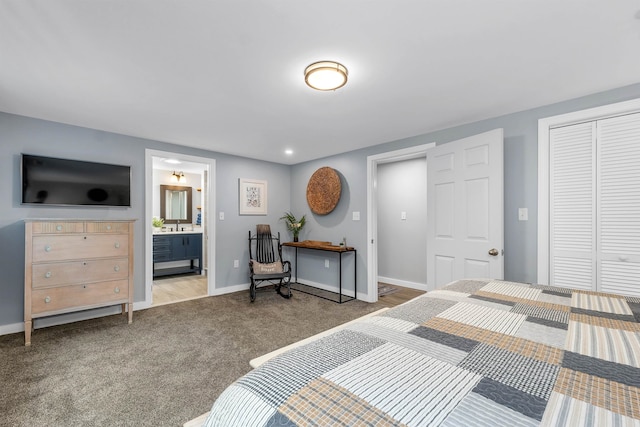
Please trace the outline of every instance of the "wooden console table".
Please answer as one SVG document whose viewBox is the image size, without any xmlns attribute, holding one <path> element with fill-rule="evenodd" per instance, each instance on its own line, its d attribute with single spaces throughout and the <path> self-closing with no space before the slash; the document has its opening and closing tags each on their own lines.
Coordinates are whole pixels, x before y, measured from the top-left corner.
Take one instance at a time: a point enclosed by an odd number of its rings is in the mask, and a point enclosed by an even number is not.
<svg viewBox="0 0 640 427">
<path fill-rule="evenodd" d="M 347 302 L 356 299 L 357 287 L 357 271 L 356 258 L 357 252 L 355 248 L 351 247 L 339 246 L 333 245 L 329 242 L 313 241 L 306 240 L 301 242 L 288 242 L 282 243 L 282 246 L 286 246 L 295 248 L 295 283 L 317 289 L 320 289 L 310 285 L 302 283 L 298 281 L 298 249 L 307 249 L 339 253 L 339 285 L 338 300 L 336 301 L 330 298 L 310 292 L 299 289 L 296 289 L 301 292 L 306 293 L 335 302 L 342 304 L 343 302 Z M 342 292 L 342 256 L 346 253 L 352 253 L 354 256 L 354 297 L 345 296 Z M 336 292 L 326 291 L 332 293 Z"/>
</svg>

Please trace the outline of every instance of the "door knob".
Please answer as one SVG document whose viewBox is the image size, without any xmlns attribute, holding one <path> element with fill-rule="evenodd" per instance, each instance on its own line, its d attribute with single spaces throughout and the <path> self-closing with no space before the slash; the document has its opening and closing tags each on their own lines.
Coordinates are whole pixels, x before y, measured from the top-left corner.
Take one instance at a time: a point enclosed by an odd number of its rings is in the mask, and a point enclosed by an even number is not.
<svg viewBox="0 0 640 427">
<path fill-rule="evenodd" d="M 489 256 L 490 255 L 492 256 L 496 256 L 500 253 L 499 252 L 497 249 L 493 248 L 488 251 Z"/>
</svg>

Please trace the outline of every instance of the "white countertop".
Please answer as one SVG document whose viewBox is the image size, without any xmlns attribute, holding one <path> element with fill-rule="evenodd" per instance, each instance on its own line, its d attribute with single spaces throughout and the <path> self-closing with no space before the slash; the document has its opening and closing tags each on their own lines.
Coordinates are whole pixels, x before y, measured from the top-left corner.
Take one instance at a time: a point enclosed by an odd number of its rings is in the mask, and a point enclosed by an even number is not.
<svg viewBox="0 0 640 427">
<path fill-rule="evenodd" d="M 183 234 L 202 234 L 202 229 L 197 229 L 199 230 L 192 230 L 186 231 L 188 230 L 182 231 L 163 231 L 153 232 L 154 235 L 162 235 Z"/>
</svg>

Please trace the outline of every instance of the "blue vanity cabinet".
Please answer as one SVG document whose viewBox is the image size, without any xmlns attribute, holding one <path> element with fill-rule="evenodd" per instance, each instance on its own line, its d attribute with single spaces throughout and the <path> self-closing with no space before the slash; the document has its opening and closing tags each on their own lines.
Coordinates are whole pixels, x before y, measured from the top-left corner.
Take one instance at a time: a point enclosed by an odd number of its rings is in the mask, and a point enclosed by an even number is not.
<svg viewBox="0 0 640 427">
<path fill-rule="evenodd" d="M 178 234 L 162 234 L 153 236 L 153 277 L 155 277 L 196 272 L 201 273 L 202 267 L 202 233 L 180 233 Z M 189 265 L 163 268 L 157 264 L 176 261 L 185 261 L 189 261 Z"/>
</svg>

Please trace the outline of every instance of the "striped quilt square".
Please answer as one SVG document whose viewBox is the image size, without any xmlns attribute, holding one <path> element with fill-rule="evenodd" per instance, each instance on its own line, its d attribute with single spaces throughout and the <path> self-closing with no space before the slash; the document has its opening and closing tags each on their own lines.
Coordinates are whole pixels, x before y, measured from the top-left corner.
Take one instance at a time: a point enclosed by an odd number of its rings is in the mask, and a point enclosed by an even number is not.
<svg viewBox="0 0 640 427">
<path fill-rule="evenodd" d="M 425 323 L 424 326 L 429 328 L 475 341 L 484 343 L 507 350 L 511 352 L 515 353 L 551 364 L 560 365 L 563 355 L 563 351 L 557 348 L 530 340 L 487 330 L 439 318 L 434 318 Z"/>
<path fill-rule="evenodd" d="M 567 295 L 569 298 L 572 292 L 572 289 L 553 286 L 536 284 L 531 284 L 530 287 L 542 290 L 544 294 Z"/>
<path fill-rule="evenodd" d="M 428 293 L 423 297 L 415 299 L 405 304 L 393 308 L 385 312 L 378 317 L 387 317 L 394 318 L 417 324 L 420 324 L 446 310 L 456 304 L 456 301 L 452 301 L 433 297 L 431 295 L 427 298 Z"/>
<path fill-rule="evenodd" d="M 276 408 L 247 389 L 237 384 L 232 384 L 220 395 L 213 405 L 208 417 L 202 427 L 212 427 L 238 425 L 249 425 L 264 426 L 276 411 Z M 251 407 L 252 411 L 246 411 L 245 407 Z"/>
<path fill-rule="evenodd" d="M 538 297 L 537 301 L 549 303 L 566 306 L 571 306 L 571 293 L 561 294 L 556 294 L 548 293 L 543 291 Z"/>
<path fill-rule="evenodd" d="M 525 415 L 506 406 L 497 403 L 479 394 L 472 392 L 464 398 L 451 414 L 447 418 L 442 425 L 444 427 L 458 427 L 463 426 L 486 427 L 506 426 L 513 427 L 534 427 L 539 425 L 539 421 Z"/>
<path fill-rule="evenodd" d="M 526 315 L 498 310 L 466 303 L 459 303 L 440 314 L 437 317 L 474 326 L 480 328 L 511 335 L 515 335 L 521 325 L 526 319 Z"/>
<path fill-rule="evenodd" d="M 482 288 L 481 291 L 491 293 L 500 294 L 523 299 L 536 300 L 542 291 L 541 289 L 537 289 L 533 287 L 519 283 L 503 281 L 492 281 Z"/>
<path fill-rule="evenodd" d="M 396 331 L 385 328 L 377 324 L 365 323 L 356 323 L 348 326 L 348 329 L 382 339 L 390 343 L 398 345 L 436 359 L 441 360 L 456 365 L 466 357 L 468 353 L 460 349 L 456 346 L 447 345 L 412 334 L 398 334 Z M 473 342 L 473 347 L 478 343 Z"/>
<path fill-rule="evenodd" d="M 564 349 L 566 338 L 568 325 L 563 323 L 557 324 L 553 322 L 537 318 L 527 318 L 527 320 L 523 323 L 516 336 L 524 339 L 531 340 L 560 349 Z M 554 324 L 551 326 L 541 322 L 548 322 Z M 563 326 L 563 328 L 558 326 Z"/>
<path fill-rule="evenodd" d="M 569 351 L 565 351 L 561 366 L 565 368 L 595 376 L 630 386 L 640 388 L 640 369 L 632 366 L 620 364 L 583 355 Z"/>
<path fill-rule="evenodd" d="M 472 340 L 453 334 L 439 330 L 422 326 L 421 326 L 409 332 L 411 334 L 429 341 L 453 348 L 466 353 L 470 352 L 479 342 Z"/>
<path fill-rule="evenodd" d="M 640 420 L 640 388 L 624 384 L 604 378 L 566 368 L 562 368 L 558 376 L 554 390 L 556 392 L 624 416 Z"/>
<path fill-rule="evenodd" d="M 524 314 L 530 317 L 534 317 L 548 320 L 559 323 L 565 324 L 565 329 L 569 319 L 569 312 L 566 310 L 560 310 L 549 308 L 539 304 L 534 304 L 516 303 L 511 311 L 514 313 Z"/>
<path fill-rule="evenodd" d="M 560 367 L 520 355 L 509 351 L 485 344 L 480 344 L 457 366 L 478 374 L 542 399 L 547 400 L 551 392 Z"/>
<path fill-rule="evenodd" d="M 301 347 L 296 348 L 270 360 L 258 369 L 251 371 L 238 380 L 238 384 L 252 391 L 276 407 L 280 406 L 289 396 L 297 391 L 313 379 L 338 366 L 362 355 L 376 347 L 384 344 L 383 340 L 367 335 L 347 330 L 342 330 L 331 335 Z"/>
<path fill-rule="evenodd" d="M 372 405 L 382 410 L 398 421 L 408 425 L 439 425 L 465 396 L 471 391 L 482 377 L 449 364 L 392 344 L 386 344 L 323 375 L 323 377 L 343 387 L 362 398 Z"/>
<path fill-rule="evenodd" d="M 640 427 L 640 420 L 628 417 L 601 407 L 592 405 L 584 401 L 567 396 L 560 393 L 554 392 L 551 396 L 542 420 L 540 425 L 547 427 L 594 427 L 609 426 L 632 427 Z"/>
<path fill-rule="evenodd" d="M 572 293 L 571 307 L 607 313 L 619 314 L 633 316 L 633 314 L 624 297 L 610 295 L 598 293 L 594 294 L 589 292 L 577 291 Z"/>
<path fill-rule="evenodd" d="M 617 329 L 609 329 L 605 327 L 597 326 L 580 322 L 570 321 L 565 349 L 576 353 L 604 360 L 632 366 L 637 368 L 640 367 L 640 333 Z"/>
<path fill-rule="evenodd" d="M 363 320 L 359 323 L 373 324 L 396 331 L 397 332 L 405 333 L 410 331 L 418 326 L 418 324 L 401 319 L 396 318 L 387 316 L 375 316 Z"/>
<path fill-rule="evenodd" d="M 490 280 L 478 280 L 462 279 L 464 280 L 459 280 L 445 287 L 448 290 L 470 294 L 473 294 L 487 284 Z"/>
<path fill-rule="evenodd" d="M 626 331 L 640 333 L 640 323 L 633 321 L 615 319 L 596 316 L 592 316 L 587 314 L 571 313 L 568 320 L 572 321 L 612 329 L 624 330 Z"/>
<path fill-rule="evenodd" d="M 498 404 L 505 406 L 526 416 L 537 420 L 541 420 L 547 403 L 547 400 L 535 396 L 488 378 L 483 378 L 472 391 Z"/>
<path fill-rule="evenodd" d="M 293 395 L 279 407 L 279 412 L 295 425 L 306 426 L 390 426 L 403 426 L 403 424 L 371 405 L 361 398 L 351 393 L 346 389 L 324 378 L 318 378 Z"/>
</svg>

